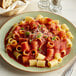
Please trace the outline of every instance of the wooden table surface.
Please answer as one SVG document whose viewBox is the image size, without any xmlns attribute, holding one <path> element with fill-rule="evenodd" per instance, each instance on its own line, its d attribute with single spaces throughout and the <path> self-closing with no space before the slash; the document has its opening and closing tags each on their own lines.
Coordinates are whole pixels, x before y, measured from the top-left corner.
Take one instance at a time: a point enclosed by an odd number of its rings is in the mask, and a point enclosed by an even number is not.
<svg viewBox="0 0 76 76">
<path fill-rule="evenodd" d="M 72 63 L 71 61 L 71 64 L 69 64 L 64 67 L 63 68 L 53 72 L 43 73 L 32 73 L 21 71 L 17 69 L 14 68 L 8 64 L 0 57 L 0 76 L 61 76 L 64 72 Z M 62 6 L 63 8 L 61 12 L 59 13 L 57 13 L 64 17 L 68 19 L 70 21 L 76 26 L 76 0 L 62 0 Z M 29 0 L 30 2 L 30 3 L 24 11 L 26 12 L 29 11 L 48 11 L 46 8 L 46 10 L 38 8 L 37 3 L 39 0 Z M 0 16 L 0 27 L 9 19 L 12 17 L 6 17 Z M 72 75 L 70 76 L 76 76 L 76 71 L 75 73 L 76 69 L 75 68 L 74 71 Z M 76 68 L 76 66 L 74 67 Z"/>
</svg>

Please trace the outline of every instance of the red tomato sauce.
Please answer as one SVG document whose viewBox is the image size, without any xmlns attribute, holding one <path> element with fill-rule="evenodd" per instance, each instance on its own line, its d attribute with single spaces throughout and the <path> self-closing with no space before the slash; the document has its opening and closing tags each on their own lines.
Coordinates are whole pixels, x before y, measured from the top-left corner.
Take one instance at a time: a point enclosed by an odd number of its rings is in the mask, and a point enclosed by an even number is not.
<svg viewBox="0 0 76 76">
<path fill-rule="evenodd" d="M 49 21 L 51 21 L 53 20 L 49 18 L 45 20 L 47 21 L 43 23 L 39 21 L 33 21 L 29 23 L 30 22 L 27 22 L 21 25 L 21 24 L 19 25 L 18 23 L 18 26 L 12 31 L 12 35 L 18 33 L 18 37 L 13 38 L 13 36 L 11 36 L 12 39 L 18 42 L 17 43 L 17 44 L 14 48 L 11 43 L 8 43 L 8 36 L 13 27 L 10 29 L 6 35 L 4 43 L 5 43 L 5 47 L 7 50 L 7 45 L 11 45 L 10 46 L 12 49 L 12 51 L 10 51 L 6 50 L 6 51 L 11 58 L 15 60 L 19 63 L 27 67 L 29 66 L 29 60 L 34 59 L 35 59 L 36 56 L 34 55 L 39 53 L 45 56 L 45 59 L 44 59 L 46 62 L 45 67 L 49 67 L 48 66 L 47 62 L 48 63 L 47 59 L 49 59 L 49 61 L 53 60 L 56 53 L 60 53 L 62 58 L 70 53 L 71 49 L 72 48 L 68 48 L 67 45 L 67 39 L 65 33 L 66 32 L 60 31 L 60 33 L 57 29 L 58 27 L 56 23 L 54 24 L 48 24 Z M 48 54 L 47 49 L 52 49 L 54 50 L 53 55 L 54 56 L 50 56 L 50 54 L 48 58 L 47 56 Z M 18 58 L 17 60 L 13 53 L 15 51 L 16 51 L 20 53 L 21 54 Z M 16 50 L 17 45 L 20 45 L 23 50 L 20 52 Z M 28 59 L 27 61 L 23 63 L 22 57 L 24 56 L 29 58 Z M 25 46 L 23 45 L 22 47 L 22 43 L 25 42 L 29 43 L 28 44 L 27 47 L 25 44 Z M 22 52 L 27 51 L 26 54 L 28 51 L 29 55 L 26 56 L 26 55 Z M 24 33 L 22 34 L 19 33 L 20 30 L 24 30 Z M 60 51 L 64 50 L 66 51 L 66 55 L 63 55 L 65 54 Z M 36 50 L 33 52 L 32 54 L 32 50 Z M 56 39 L 58 36 L 59 40 Z M 52 42 L 53 44 L 49 44 L 50 41 L 50 43 Z M 48 53 L 52 54 L 51 52 Z M 25 49 L 26 48 L 28 49 Z"/>
</svg>

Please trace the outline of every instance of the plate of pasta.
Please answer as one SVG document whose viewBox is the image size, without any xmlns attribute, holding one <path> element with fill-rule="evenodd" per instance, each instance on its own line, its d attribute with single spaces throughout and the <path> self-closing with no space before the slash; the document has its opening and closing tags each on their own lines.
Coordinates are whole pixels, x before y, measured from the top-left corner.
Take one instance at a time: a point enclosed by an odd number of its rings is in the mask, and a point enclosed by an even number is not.
<svg viewBox="0 0 76 76">
<path fill-rule="evenodd" d="M 63 17 L 56 14 L 50 13 L 48 12 L 34 11 L 32 12 L 27 12 L 23 14 L 16 16 L 11 19 L 4 24 L 0 31 L 0 53 L 3 59 L 10 64 L 15 67 L 21 70 L 32 72 L 46 72 L 56 70 L 60 68 L 66 64 L 74 58 L 76 54 L 76 46 L 75 48 L 76 42 L 76 30 L 72 23 L 67 20 Z"/>
</svg>

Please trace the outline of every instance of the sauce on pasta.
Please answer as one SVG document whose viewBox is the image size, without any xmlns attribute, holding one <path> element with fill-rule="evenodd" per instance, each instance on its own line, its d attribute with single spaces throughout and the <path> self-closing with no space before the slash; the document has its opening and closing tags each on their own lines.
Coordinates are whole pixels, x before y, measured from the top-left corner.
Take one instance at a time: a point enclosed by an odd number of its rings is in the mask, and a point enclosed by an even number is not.
<svg viewBox="0 0 76 76">
<path fill-rule="evenodd" d="M 46 17 L 41 16 L 43 15 L 39 15 L 35 18 L 29 17 L 24 18 L 26 19 L 20 22 L 21 23 L 14 24 L 14 25 L 9 31 L 6 35 L 5 40 L 5 45 L 6 51 L 11 58 L 12 58 L 23 65 L 27 67 L 31 66 L 38 67 L 53 67 L 58 64 L 62 62 L 63 57 L 69 54 L 72 46 L 72 44 L 71 40 L 73 37 L 70 31 L 70 35 L 68 34 L 69 30 L 69 29 L 66 24 L 61 24 L 60 25 L 59 20 L 54 20 L 50 18 Z"/>
</svg>

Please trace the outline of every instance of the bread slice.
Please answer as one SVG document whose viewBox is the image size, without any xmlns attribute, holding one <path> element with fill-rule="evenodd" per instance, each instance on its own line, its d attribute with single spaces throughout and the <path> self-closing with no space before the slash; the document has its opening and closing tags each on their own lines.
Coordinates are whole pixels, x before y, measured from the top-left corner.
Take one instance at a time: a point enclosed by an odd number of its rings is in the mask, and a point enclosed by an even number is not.
<svg viewBox="0 0 76 76">
<path fill-rule="evenodd" d="M 4 8 L 4 9 L 8 7 L 12 4 L 12 0 L 0 0 L 0 7 Z"/>
<path fill-rule="evenodd" d="M 4 0 L 0 0 L 0 7 L 1 7 L 5 8 L 3 4 L 5 3 Z"/>
<path fill-rule="evenodd" d="M 25 0 L 0 0 L 0 7 L 1 7 L 5 9 L 10 6 L 10 5 L 16 1 L 21 1 L 25 2 Z"/>
</svg>

